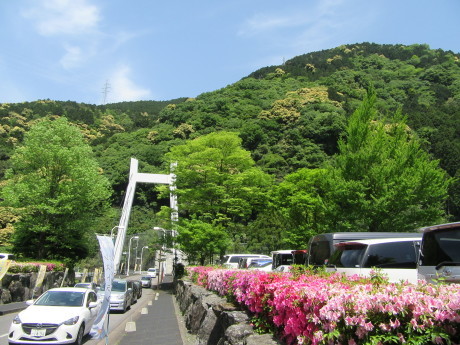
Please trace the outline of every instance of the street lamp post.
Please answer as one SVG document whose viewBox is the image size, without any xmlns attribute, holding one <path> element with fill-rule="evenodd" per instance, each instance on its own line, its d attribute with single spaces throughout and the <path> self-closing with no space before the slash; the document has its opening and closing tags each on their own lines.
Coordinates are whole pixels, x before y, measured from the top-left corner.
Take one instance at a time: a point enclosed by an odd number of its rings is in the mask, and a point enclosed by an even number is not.
<svg viewBox="0 0 460 345">
<path fill-rule="evenodd" d="M 134 236 L 130 238 L 128 248 L 128 259 L 127 266 L 126 275 L 129 276 L 130 257 L 131 251 L 131 243 L 132 239 L 136 239 L 138 242 L 139 236 Z"/>
<path fill-rule="evenodd" d="M 125 257 L 125 262 L 120 264 L 122 265 L 121 266 L 119 271 L 121 274 L 122 270 L 123 272 L 124 266 L 128 266 L 126 265 L 127 263 L 127 252 L 125 251 L 122 253 Z"/>
<path fill-rule="evenodd" d="M 137 268 L 139 258 L 138 255 L 138 249 L 139 241 L 136 242 L 135 253 L 135 260 L 134 271 L 136 271 L 136 266 Z"/>
<path fill-rule="evenodd" d="M 159 289 L 160 285 L 160 281 L 162 273 L 162 250 L 164 245 L 162 244 L 161 244 L 159 252 L 159 256 L 157 251 L 158 263 L 157 282 L 157 289 Z M 165 236 L 166 230 L 162 228 L 158 227 L 154 227 L 153 230 L 156 231 L 161 231 L 163 232 L 163 236 Z"/>
<path fill-rule="evenodd" d="M 143 246 L 141 250 L 140 263 L 139 269 L 139 273 L 140 275 L 142 271 L 143 255 L 143 251 L 144 249 L 148 249 L 148 246 L 144 246 L 144 248 Z"/>
<path fill-rule="evenodd" d="M 111 235 L 110 235 L 113 240 L 113 232 L 116 228 L 118 231 L 119 226 L 114 226 L 111 230 Z"/>
</svg>

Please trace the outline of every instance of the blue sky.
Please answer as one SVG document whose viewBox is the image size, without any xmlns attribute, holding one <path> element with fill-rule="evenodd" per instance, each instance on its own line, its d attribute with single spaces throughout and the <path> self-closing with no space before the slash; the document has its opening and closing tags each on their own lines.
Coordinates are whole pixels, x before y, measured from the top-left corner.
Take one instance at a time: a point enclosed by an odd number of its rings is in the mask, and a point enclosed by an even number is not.
<svg viewBox="0 0 460 345">
<path fill-rule="evenodd" d="M 407 44 L 424 43 L 435 49 L 439 48 L 460 54 L 460 0 L 226 0 L 162 0 L 1 0 L 0 8 L 0 104 L 46 99 L 97 104 L 105 102 L 103 90 L 107 84 L 106 103 L 145 100 L 168 100 L 180 97 L 195 97 L 202 93 L 219 89 L 235 82 L 262 67 L 279 64 L 298 55 L 336 47 L 343 44 L 370 42 L 385 44 Z"/>
</svg>

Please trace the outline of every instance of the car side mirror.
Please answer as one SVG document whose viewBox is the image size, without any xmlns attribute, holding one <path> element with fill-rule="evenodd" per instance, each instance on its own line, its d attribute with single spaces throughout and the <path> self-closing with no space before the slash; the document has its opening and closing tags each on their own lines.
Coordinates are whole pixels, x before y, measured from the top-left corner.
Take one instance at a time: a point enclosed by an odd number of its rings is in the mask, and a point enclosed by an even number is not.
<svg viewBox="0 0 460 345">
<path fill-rule="evenodd" d="M 30 306 L 31 305 L 33 304 L 35 300 L 31 299 L 32 300 L 27 300 L 25 303 Z"/>
<path fill-rule="evenodd" d="M 98 306 L 98 303 L 96 302 L 90 302 L 88 306 L 89 310 L 90 309 L 94 308 Z"/>
</svg>

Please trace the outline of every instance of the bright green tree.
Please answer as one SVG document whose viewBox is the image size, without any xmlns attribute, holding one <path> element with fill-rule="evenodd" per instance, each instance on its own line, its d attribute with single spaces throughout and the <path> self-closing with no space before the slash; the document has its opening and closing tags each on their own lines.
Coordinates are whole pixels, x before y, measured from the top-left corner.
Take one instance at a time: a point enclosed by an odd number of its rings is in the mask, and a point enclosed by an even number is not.
<svg viewBox="0 0 460 345">
<path fill-rule="evenodd" d="M 179 234 L 176 240 L 183 252 L 187 254 L 188 260 L 193 263 L 198 263 L 202 265 L 206 263 L 212 263 L 212 258 L 217 255 L 223 254 L 229 245 L 229 238 L 225 230 L 218 226 L 217 227 L 205 222 L 194 219 L 192 220 L 184 220 L 179 228 Z"/>
<path fill-rule="evenodd" d="M 241 140 L 236 132 L 215 132 L 189 141 L 185 144 L 173 147 L 168 156 L 169 160 L 177 162 L 177 168 L 175 172 L 177 176 L 177 192 L 181 214 L 181 218 L 191 219 L 193 218 L 211 224 L 215 227 L 221 226 L 232 240 L 233 243 L 246 243 L 247 224 L 254 219 L 257 213 L 266 207 L 267 191 L 272 184 L 272 178 L 255 166 L 249 152 L 241 148 Z"/>
<path fill-rule="evenodd" d="M 257 208 L 263 207 L 266 197 L 266 190 L 271 184 L 272 178 L 255 167 L 249 151 L 244 150 L 241 146 L 241 140 L 235 132 L 215 132 L 190 141 L 183 145 L 172 147 L 168 157 L 171 161 L 177 161 L 177 168 L 175 172 L 177 176 L 177 193 L 180 201 L 181 211 L 187 215 L 226 225 L 230 222 L 246 222 Z"/>
<path fill-rule="evenodd" d="M 23 145 L 16 148 L 11 160 L 11 167 L 6 174 L 7 180 L 1 194 L 5 205 L 17 208 L 21 220 L 15 223 L 15 230 L 13 239 L 14 251 L 25 256 L 40 259 L 67 259 L 70 264 L 88 255 L 88 242 L 95 239 L 91 227 L 99 212 L 103 210 L 110 195 L 109 185 L 93 157 L 91 149 L 85 142 L 78 128 L 70 125 L 65 118 L 41 120 L 34 125 L 26 135 Z"/>
<path fill-rule="evenodd" d="M 324 201 L 324 177 L 327 172 L 323 169 L 301 169 L 291 174 L 287 175 L 281 183 L 274 187 L 270 194 L 271 198 L 271 206 L 270 214 L 277 214 L 283 218 L 283 229 L 279 243 L 280 249 L 300 249 L 305 248 L 310 237 L 317 233 L 325 232 L 326 219 L 327 215 L 327 206 Z"/>
<path fill-rule="evenodd" d="M 339 141 L 339 152 L 330 167 L 329 203 L 333 210 L 330 216 L 332 231 L 408 231 L 443 220 L 444 214 L 444 206 L 450 181 L 445 171 L 440 168 L 438 160 L 432 160 L 428 153 L 422 149 L 417 139 L 400 114 L 396 113 L 392 121 L 378 120 L 375 105 L 376 96 L 374 89 L 370 88 L 366 97 L 362 104 L 349 119 L 345 137 Z"/>
</svg>

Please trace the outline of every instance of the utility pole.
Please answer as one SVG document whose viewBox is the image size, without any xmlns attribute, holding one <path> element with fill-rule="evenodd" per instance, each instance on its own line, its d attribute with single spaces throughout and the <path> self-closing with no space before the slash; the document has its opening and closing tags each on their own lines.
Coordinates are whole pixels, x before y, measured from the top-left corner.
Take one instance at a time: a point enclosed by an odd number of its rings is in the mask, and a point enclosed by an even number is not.
<svg viewBox="0 0 460 345">
<path fill-rule="evenodd" d="M 106 104 L 107 98 L 107 96 L 110 91 L 110 85 L 107 79 L 106 81 L 102 91 L 103 95 L 103 104 Z"/>
</svg>

